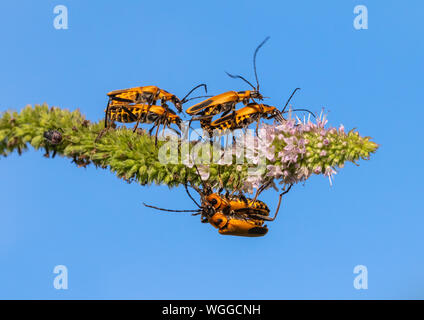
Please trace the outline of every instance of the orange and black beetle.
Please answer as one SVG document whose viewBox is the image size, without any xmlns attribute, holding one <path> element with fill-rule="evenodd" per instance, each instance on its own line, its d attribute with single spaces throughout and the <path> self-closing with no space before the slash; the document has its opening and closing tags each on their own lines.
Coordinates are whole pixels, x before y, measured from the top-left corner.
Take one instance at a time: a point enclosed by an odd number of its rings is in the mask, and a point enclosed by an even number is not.
<svg viewBox="0 0 424 320">
<path fill-rule="evenodd" d="M 137 104 L 135 105 L 115 105 L 110 107 L 108 111 L 108 128 L 114 122 L 129 123 L 139 121 L 141 121 L 148 124 L 153 123 L 153 127 L 149 131 L 150 135 L 156 126 L 155 142 L 157 145 L 157 137 L 160 125 L 162 125 L 173 130 L 179 135 L 181 134 L 170 126 L 174 123 L 181 131 L 181 118 L 173 111 L 162 106 L 142 104 Z"/>
<path fill-rule="evenodd" d="M 208 124 L 210 124 L 213 116 L 223 112 L 223 117 L 231 111 L 235 112 L 235 104 L 242 102 L 245 106 L 251 101 L 256 103 L 254 99 L 263 100 L 263 97 L 259 90 L 259 82 L 256 70 L 256 56 L 258 51 L 270 37 L 268 37 L 255 49 L 253 60 L 254 69 L 257 86 L 253 86 L 250 82 L 240 75 L 234 75 L 227 73 L 230 77 L 241 79 L 250 85 L 254 90 L 240 91 L 229 91 L 212 97 L 206 100 L 187 108 L 186 113 L 192 116 L 197 116 L 192 118 L 192 120 L 200 120 L 202 128 L 208 129 Z"/>
<path fill-rule="evenodd" d="M 107 128 L 108 122 L 109 108 L 116 106 L 125 106 L 139 104 L 146 104 L 150 106 L 156 105 L 157 101 L 160 100 L 162 107 L 169 109 L 168 105 L 165 103 L 169 101 L 174 104 L 178 111 L 178 112 L 182 112 L 182 105 L 187 102 L 193 99 L 199 98 L 204 96 L 187 99 L 188 96 L 195 90 L 200 87 L 203 87 L 207 93 L 207 88 L 206 84 L 201 84 L 196 86 L 187 93 L 185 97 L 181 100 L 174 95 L 156 86 L 149 86 L 137 87 L 112 91 L 107 94 L 109 98 L 105 113 L 105 128 Z M 134 132 L 138 125 L 141 119 L 138 117 Z"/>
<path fill-rule="evenodd" d="M 144 204 L 146 206 L 158 210 L 172 212 L 192 212 L 192 215 L 201 215 L 201 222 L 210 224 L 217 228 L 220 234 L 250 237 L 257 237 L 265 235 L 268 229 L 264 222 L 267 221 L 274 221 L 278 213 L 283 195 L 291 190 L 292 184 L 285 191 L 280 194 L 277 208 L 273 218 L 269 216 L 270 211 L 268 207 L 264 202 L 257 200 L 258 195 L 269 185 L 269 183 L 259 187 L 253 199 L 247 198 L 242 194 L 234 195 L 234 190 L 230 195 L 228 192 L 223 195 L 219 192 L 214 192 L 209 186 L 203 187 L 203 190 L 194 185 L 190 186 L 200 194 L 201 202 L 200 204 L 191 196 L 186 183 L 185 188 L 188 195 L 199 209 L 189 210 L 180 210 L 166 209 Z"/>
</svg>

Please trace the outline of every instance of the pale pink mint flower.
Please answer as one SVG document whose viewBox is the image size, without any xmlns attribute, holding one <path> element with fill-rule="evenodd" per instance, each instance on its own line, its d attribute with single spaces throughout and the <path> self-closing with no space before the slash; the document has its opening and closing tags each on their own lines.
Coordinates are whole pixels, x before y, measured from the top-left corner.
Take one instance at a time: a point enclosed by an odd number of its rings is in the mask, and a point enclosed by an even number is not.
<svg viewBox="0 0 424 320">
<path fill-rule="evenodd" d="M 310 115 L 302 120 L 296 115 L 292 118 L 290 113 L 285 122 L 272 125 L 263 124 L 259 131 L 259 137 L 249 137 L 244 140 L 243 147 L 253 150 L 245 155 L 249 162 L 258 164 L 258 159 L 267 159 L 267 171 L 264 177 L 271 177 L 276 179 L 280 179 L 281 183 L 295 183 L 303 181 L 309 178 L 311 174 L 323 174 L 329 178 L 330 184 L 332 184 L 332 179 L 336 171 L 325 164 L 329 161 L 326 157 L 333 152 L 331 146 L 333 139 L 330 135 L 334 135 L 340 133 L 344 133 L 344 128 L 342 124 L 339 129 L 333 128 L 325 128 L 328 121 L 322 111 L 318 118 L 312 121 Z M 245 184 L 252 188 L 254 184 L 250 181 L 260 181 L 249 177 Z M 275 142 L 283 146 L 276 155 Z M 313 162 L 301 162 L 305 158 L 314 159 Z M 346 142 L 341 142 L 341 145 L 346 146 Z M 318 156 L 323 159 L 316 158 Z"/>
<path fill-rule="evenodd" d="M 328 176 L 329 180 L 331 186 L 332 184 L 332 180 L 334 179 L 334 175 L 338 173 L 333 169 L 334 168 L 328 167 L 325 170 L 324 175 L 327 176 Z"/>
<path fill-rule="evenodd" d="M 273 161 L 275 160 L 275 146 L 271 146 L 267 148 L 265 148 L 264 153 L 264 155 L 268 160 Z"/>
<path fill-rule="evenodd" d="M 267 176 L 277 178 L 281 177 L 283 173 L 280 167 L 279 166 L 271 165 L 267 165 Z"/>
<path fill-rule="evenodd" d="M 253 189 L 257 189 L 262 185 L 263 181 L 262 177 L 259 175 L 249 175 L 245 181 L 244 184 L 244 190 L 245 190 L 249 193 L 253 193 Z"/>
<path fill-rule="evenodd" d="M 209 166 L 203 165 L 199 166 L 198 165 L 198 170 L 201 178 L 204 182 L 205 181 L 209 179 L 210 173 Z"/>
</svg>

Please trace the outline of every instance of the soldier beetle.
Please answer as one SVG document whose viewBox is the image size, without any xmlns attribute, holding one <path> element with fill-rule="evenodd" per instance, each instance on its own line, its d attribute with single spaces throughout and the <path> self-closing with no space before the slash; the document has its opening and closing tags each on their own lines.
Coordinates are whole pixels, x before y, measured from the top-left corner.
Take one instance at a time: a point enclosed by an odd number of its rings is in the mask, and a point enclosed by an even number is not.
<svg viewBox="0 0 424 320">
<path fill-rule="evenodd" d="M 201 215 L 201 223 L 210 223 L 219 230 L 219 234 L 252 237 L 256 237 L 266 235 L 268 229 L 264 222 L 267 221 L 275 221 L 281 204 L 282 196 L 290 191 L 292 183 L 286 190 L 280 194 L 278 204 L 273 218 L 269 216 L 270 210 L 264 202 L 257 200 L 260 193 L 268 187 L 271 182 L 265 184 L 258 188 L 254 198 L 253 199 L 247 198 L 242 194 L 234 195 L 235 189 L 230 195 L 227 191 L 223 196 L 221 188 L 218 192 L 213 192 L 213 188 L 202 181 L 203 188 L 201 189 L 195 185 L 190 185 L 200 196 L 201 200 L 200 204 L 193 198 L 188 189 L 188 185 L 185 183 L 185 189 L 190 199 L 194 202 L 198 209 L 182 210 L 167 209 L 149 205 L 142 203 L 147 207 L 162 211 L 173 212 L 192 212 L 192 215 Z"/>
<path fill-rule="evenodd" d="M 253 64 L 257 87 L 253 86 L 250 82 L 240 75 L 234 75 L 227 73 L 228 76 L 241 79 L 250 85 L 254 90 L 242 91 L 229 91 L 212 97 L 206 100 L 187 108 L 186 113 L 192 116 L 194 116 L 191 121 L 200 119 L 202 128 L 208 129 L 208 124 L 210 124 L 213 116 L 222 112 L 224 116 L 233 111 L 234 113 L 236 104 L 242 102 L 245 106 L 251 101 L 256 103 L 255 99 L 263 100 L 263 97 L 259 90 L 260 87 L 256 69 L 256 57 L 259 50 L 269 38 L 268 36 L 255 50 L 253 58 Z"/>
</svg>

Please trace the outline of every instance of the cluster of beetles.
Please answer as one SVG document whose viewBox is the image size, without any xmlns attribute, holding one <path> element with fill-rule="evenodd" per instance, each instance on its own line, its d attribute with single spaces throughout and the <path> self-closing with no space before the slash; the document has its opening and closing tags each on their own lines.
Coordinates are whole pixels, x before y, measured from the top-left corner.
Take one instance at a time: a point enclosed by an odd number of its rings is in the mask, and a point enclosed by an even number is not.
<svg viewBox="0 0 424 320">
<path fill-rule="evenodd" d="M 244 91 L 230 91 L 213 96 L 206 95 L 190 98 L 189 97 L 195 90 L 203 88 L 207 95 L 207 84 L 199 84 L 189 91 L 182 99 L 156 86 L 144 86 L 112 91 L 107 94 L 109 98 L 105 112 L 105 131 L 113 127 L 115 122 L 124 123 L 135 123 L 134 129 L 135 133 L 140 123 L 152 125 L 148 133 L 155 136 L 156 145 L 160 126 L 168 128 L 180 134 L 182 120 L 178 114 L 183 112 L 183 105 L 194 99 L 205 98 L 207 99 L 191 106 L 184 111 L 191 117 L 190 122 L 199 121 L 201 128 L 211 134 L 215 129 L 221 133 L 246 128 L 256 121 L 256 133 L 261 119 L 275 119 L 280 122 L 285 121 L 284 115 L 286 108 L 294 94 L 299 88 L 295 89 L 281 111 L 275 107 L 257 102 L 264 99 L 259 90 L 259 83 L 256 68 L 256 56 L 259 50 L 269 38 L 268 36 L 255 50 L 253 58 L 253 63 L 256 82 L 256 87 L 242 76 L 227 73 L 229 77 L 241 79 L 253 89 Z M 146 207 L 169 212 L 190 212 L 194 215 L 201 215 L 201 222 L 210 224 L 217 228 L 219 233 L 223 235 L 229 235 L 253 237 L 264 236 L 268 231 L 265 221 L 274 221 L 278 213 L 283 195 L 291 189 L 292 185 L 285 186 L 279 197 L 277 208 L 273 217 L 270 216 L 270 210 L 264 202 L 257 200 L 259 194 L 269 186 L 270 181 L 258 188 L 254 198 L 247 198 L 239 191 L 234 190 L 223 193 L 223 189 L 215 191 L 205 180 L 201 187 L 190 184 L 185 185 L 186 192 L 198 208 L 193 210 L 175 210 L 161 208 L 145 204 Z M 193 198 L 189 191 L 189 187 L 195 190 L 200 195 L 200 204 Z M 236 110 L 236 105 L 240 103 L 244 106 Z M 298 109 L 294 111 L 310 111 L 303 109 Z M 173 105 L 176 111 L 171 108 L 169 104 Z"/>
</svg>

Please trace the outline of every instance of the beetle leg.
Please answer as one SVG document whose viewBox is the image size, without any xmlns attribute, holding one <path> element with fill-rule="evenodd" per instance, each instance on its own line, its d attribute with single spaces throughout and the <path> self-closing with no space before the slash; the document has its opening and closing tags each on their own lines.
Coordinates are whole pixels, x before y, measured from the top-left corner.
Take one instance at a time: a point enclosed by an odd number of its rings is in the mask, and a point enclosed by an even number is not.
<svg viewBox="0 0 424 320">
<path fill-rule="evenodd" d="M 246 197 L 240 192 L 242 191 L 239 191 L 239 198 L 247 205 L 248 205 L 248 201 Z"/>
<path fill-rule="evenodd" d="M 157 124 L 153 125 L 154 126 L 150 129 L 149 130 L 149 135 L 151 135 L 153 130 L 156 126 L 156 125 Z"/>
<path fill-rule="evenodd" d="M 141 111 L 137 118 L 137 121 L 133 129 L 133 133 L 134 132 L 136 131 L 139 124 L 141 120 L 142 116 L 142 112 Z M 148 114 L 148 113 L 150 109 L 150 104 L 149 104 L 147 109 L 144 115 L 143 123 L 144 122 L 148 122 L 146 121 Z"/>
<path fill-rule="evenodd" d="M 47 158 L 51 157 L 49 155 L 49 149 L 47 145 L 47 143 L 44 147 L 46 152 L 45 153 L 43 156 Z"/>
<path fill-rule="evenodd" d="M 221 118 L 222 118 L 228 114 L 232 111 L 233 111 L 231 107 L 230 109 L 229 109 L 222 113 Z"/>
<path fill-rule="evenodd" d="M 158 125 L 157 128 L 155 136 L 155 147 L 157 147 L 158 139 L 158 133 L 160 125 Z"/>
<path fill-rule="evenodd" d="M 161 122 L 159 119 L 157 126 L 155 136 L 155 146 L 157 146 L 158 136 L 159 128 L 161 124 Z"/>
<path fill-rule="evenodd" d="M 237 190 L 237 188 L 234 188 L 231 193 L 230 192 L 229 198 L 233 197 L 233 196 Z"/>
<path fill-rule="evenodd" d="M 105 125 L 104 129 L 101 130 L 95 140 L 95 142 L 98 142 L 102 137 L 110 126 L 109 125 L 109 113 L 111 101 L 112 101 L 111 98 L 109 98 L 105 112 L 105 116 L 104 127 Z"/>
<path fill-rule="evenodd" d="M 105 112 L 105 128 L 109 127 L 108 126 L 108 117 L 109 109 L 111 101 L 111 99 L 109 98 Z"/>
<path fill-rule="evenodd" d="M 255 131 L 257 136 L 259 136 L 258 131 L 259 126 L 260 122 L 260 115 L 257 120 L 256 130 Z"/>
<path fill-rule="evenodd" d="M 255 203 L 257 199 L 257 198 L 263 190 L 271 184 L 271 181 L 269 181 L 258 188 L 254 198 L 253 199 L 251 204 Z"/>
<path fill-rule="evenodd" d="M 208 223 L 209 222 L 208 219 L 203 217 L 201 220 L 201 223 Z"/>
<path fill-rule="evenodd" d="M 271 218 L 267 216 L 260 215 L 254 214 L 252 216 L 253 218 L 257 218 L 263 220 L 270 221 L 274 221 L 276 218 L 279 211 L 279 210 L 281 203 L 282 197 L 283 195 L 288 193 L 292 187 L 293 185 L 294 184 L 290 184 L 290 185 L 287 190 L 286 190 L 279 195 L 279 199 L 278 204 L 276 210 L 276 211 L 273 218 Z"/>
</svg>

